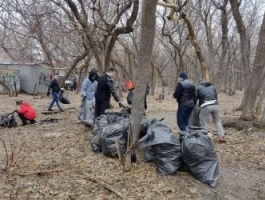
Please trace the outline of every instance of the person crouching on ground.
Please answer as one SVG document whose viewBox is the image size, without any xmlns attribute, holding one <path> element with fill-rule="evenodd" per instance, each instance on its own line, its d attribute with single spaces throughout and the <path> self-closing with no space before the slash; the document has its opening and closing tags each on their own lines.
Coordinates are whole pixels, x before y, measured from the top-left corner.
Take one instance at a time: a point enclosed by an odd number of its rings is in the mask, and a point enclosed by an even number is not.
<svg viewBox="0 0 265 200">
<path fill-rule="evenodd" d="M 224 136 L 224 132 L 223 128 L 219 114 L 219 108 L 217 94 L 215 87 L 209 82 L 202 79 L 196 89 L 196 97 L 199 101 L 200 110 L 199 117 L 201 126 L 206 130 L 207 130 L 207 124 L 209 116 L 210 115 L 212 115 L 214 123 L 215 123 L 217 131 L 217 134 L 219 138 L 219 142 L 223 143 L 227 142 Z"/>
<path fill-rule="evenodd" d="M 32 124 L 36 123 L 35 118 L 36 120 L 36 112 L 30 104 L 22 101 L 23 100 L 17 101 L 16 100 L 16 105 L 20 106 L 19 107 L 15 112 L 17 112 L 18 115 L 22 122 L 22 126 L 27 125 L 28 123 L 29 120 L 30 124 Z"/>
<path fill-rule="evenodd" d="M 50 90 L 52 90 L 52 96 L 53 98 L 48 108 L 48 111 L 52 111 L 53 104 L 56 103 L 57 106 L 60 111 L 62 112 L 64 111 L 61 107 L 59 101 L 59 93 L 60 89 L 58 79 L 59 78 L 56 74 L 56 76 L 54 76 L 54 78 L 50 83 L 50 84 L 48 88 L 47 96 L 51 95 L 50 94 Z"/>
</svg>

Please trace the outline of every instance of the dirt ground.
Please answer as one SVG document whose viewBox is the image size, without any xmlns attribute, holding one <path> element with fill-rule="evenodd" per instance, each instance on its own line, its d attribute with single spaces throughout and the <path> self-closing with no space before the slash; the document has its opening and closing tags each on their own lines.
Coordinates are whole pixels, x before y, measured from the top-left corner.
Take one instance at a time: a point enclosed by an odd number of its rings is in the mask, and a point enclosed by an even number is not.
<svg viewBox="0 0 265 200">
<path fill-rule="evenodd" d="M 133 164 L 131 172 L 123 172 L 123 167 L 118 159 L 110 158 L 100 154 L 94 154 L 91 150 L 88 139 L 91 130 L 78 122 L 77 117 L 80 101 L 80 95 L 69 91 L 70 105 L 64 105 L 65 112 L 48 115 L 41 114 L 42 111 L 46 110 L 50 99 L 21 94 L 17 97 L 0 96 L 0 115 L 15 109 L 15 100 L 22 99 L 32 104 L 38 112 L 38 124 L 26 126 L 19 126 L 15 128 L 0 128 L 0 160 L 1 164 L 0 199 L 83 199 L 87 200 L 128 199 L 142 200 L 146 199 L 173 200 L 179 199 L 226 200 L 240 199 L 249 200 L 265 199 L 265 135 L 264 130 L 259 130 L 252 127 L 246 127 L 240 131 L 230 127 L 225 127 L 227 138 L 227 144 L 219 144 L 216 140 L 215 128 L 211 122 L 210 129 L 214 146 L 219 158 L 220 166 L 220 175 L 217 187 L 213 188 L 201 183 L 186 172 L 179 172 L 171 176 L 162 176 L 157 173 L 154 163 L 144 163 L 142 153 L 138 154 L 138 161 Z M 171 96 L 160 102 L 153 97 L 148 96 L 148 111 L 147 115 L 148 119 L 164 117 L 168 124 L 177 135 L 178 130 L 175 116 L 177 104 Z M 234 110 L 242 100 L 242 93 L 238 92 L 235 96 L 230 97 L 224 94 L 218 95 L 221 108 L 221 115 L 223 122 L 238 118 L 241 113 Z M 16 115 L 16 120 L 21 123 Z"/>
</svg>

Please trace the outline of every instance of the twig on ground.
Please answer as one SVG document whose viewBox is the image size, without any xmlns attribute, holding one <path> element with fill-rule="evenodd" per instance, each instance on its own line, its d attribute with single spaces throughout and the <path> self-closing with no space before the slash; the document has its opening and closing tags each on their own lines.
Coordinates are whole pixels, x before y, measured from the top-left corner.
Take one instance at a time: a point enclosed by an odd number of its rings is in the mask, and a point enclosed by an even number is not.
<svg viewBox="0 0 265 200">
<path fill-rule="evenodd" d="M 16 180 L 16 184 L 14 188 L 11 196 L 11 200 L 12 200 L 15 199 L 13 200 L 17 199 L 17 195 L 18 187 L 20 179 L 19 178 Z"/>
<path fill-rule="evenodd" d="M 255 141 L 254 139 L 250 140 L 246 140 L 232 143 L 226 145 L 231 145 L 242 144 Z"/>
<path fill-rule="evenodd" d="M 57 172 L 61 172 L 65 170 L 59 169 L 55 169 L 53 170 L 49 170 L 37 171 L 26 173 L 14 173 L 9 175 L 24 176 L 28 176 L 37 174 L 40 175 L 51 173 Z"/>
<path fill-rule="evenodd" d="M 6 164 L 5 169 L 8 167 L 9 163 L 9 158 L 7 157 L 9 157 L 6 146 L 5 142 L 2 138 L 1 140 L 2 142 L 5 150 L 6 158 Z"/>
<path fill-rule="evenodd" d="M 94 177 L 88 174 L 82 170 L 82 171 L 85 176 L 78 175 L 78 177 L 85 179 L 87 179 L 93 182 L 97 183 L 105 188 L 110 191 L 117 195 L 120 199 L 127 199 L 127 198 L 123 196 L 120 192 L 115 189 L 110 185 L 100 180 L 98 179 L 100 178 Z"/>
</svg>

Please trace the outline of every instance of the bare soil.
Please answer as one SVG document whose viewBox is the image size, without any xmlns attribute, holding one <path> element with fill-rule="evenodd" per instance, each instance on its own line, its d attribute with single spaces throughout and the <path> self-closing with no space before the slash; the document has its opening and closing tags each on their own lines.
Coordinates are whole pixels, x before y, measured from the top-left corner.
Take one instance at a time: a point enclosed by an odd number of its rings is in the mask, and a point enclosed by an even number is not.
<svg viewBox="0 0 265 200">
<path fill-rule="evenodd" d="M 47 109 L 50 98 L 37 96 L 37 97 L 21 94 L 17 97 L 0 96 L 0 115 L 15 109 L 15 100 L 22 99 L 32 104 L 38 112 L 38 123 L 34 125 L 20 126 L 13 128 L 0 128 L 0 160 L 1 168 L 0 191 L 0 199 L 89 199 L 93 200 L 122 199 L 157 199 L 174 200 L 178 199 L 227 200 L 239 199 L 252 200 L 265 199 L 265 135 L 264 130 L 260 130 L 249 125 L 244 126 L 240 131 L 231 126 L 225 127 L 227 138 L 227 144 L 218 144 L 214 125 L 210 121 L 210 129 L 214 146 L 220 160 L 220 176 L 217 187 L 213 188 L 201 183 L 186 172 L 179 172 L 171 176 L 162 176 L 157 173 L 154 163 L 144 163 L 142 153 L 138 153 L 138 161 L 133 164 L 131 172 L 124 172 L 123 167 L 118 159 L 110 158 L 100 154 L 92 153 L 88 139 L 92 130 L 79 123 L 77 117 L 80 101 L 80 95 L 69 91 L 70 105 L 64 105 L 65 111 L 48 115 L 40 114 Z M 175 134 L 179 133 L 176 124 L 176 112 L 177 104 L 171 96 L 167 96 L 165 100 L 161 101 L 155 100 L 155 97 L 148 96 L 148 118 L 164 118 Z M 224 123 L 238 119 L 241 113 L 234 110 L 241 103 L 242 93 L 238 91 L 235 96 L 228 96 L 224 94 L 219 94 L 219 100 L 221 108 L 221 116 Z M 117 104 L 112 104 L 118 109 Z M 16 120 L 21 123 L 16 115 Z"/>
</svg>

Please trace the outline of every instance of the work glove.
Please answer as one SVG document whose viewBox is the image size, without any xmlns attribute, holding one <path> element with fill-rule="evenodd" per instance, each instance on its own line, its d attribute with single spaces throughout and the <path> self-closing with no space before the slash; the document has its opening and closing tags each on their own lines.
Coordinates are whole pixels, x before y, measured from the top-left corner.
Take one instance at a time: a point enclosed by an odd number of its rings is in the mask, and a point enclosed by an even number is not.
<svg viewBox="0 0 265 200">
<path fill-rule="evenodd" d="M 50 92 L 47 92 L 47 96 L 51 95 L 50 94 Z"/>
<path fill-rule="evenodd" d="M 121 101 L 118 102 L 120 108 L 124 108 L 127 107 L 123 105 Z"/>
</svg>

